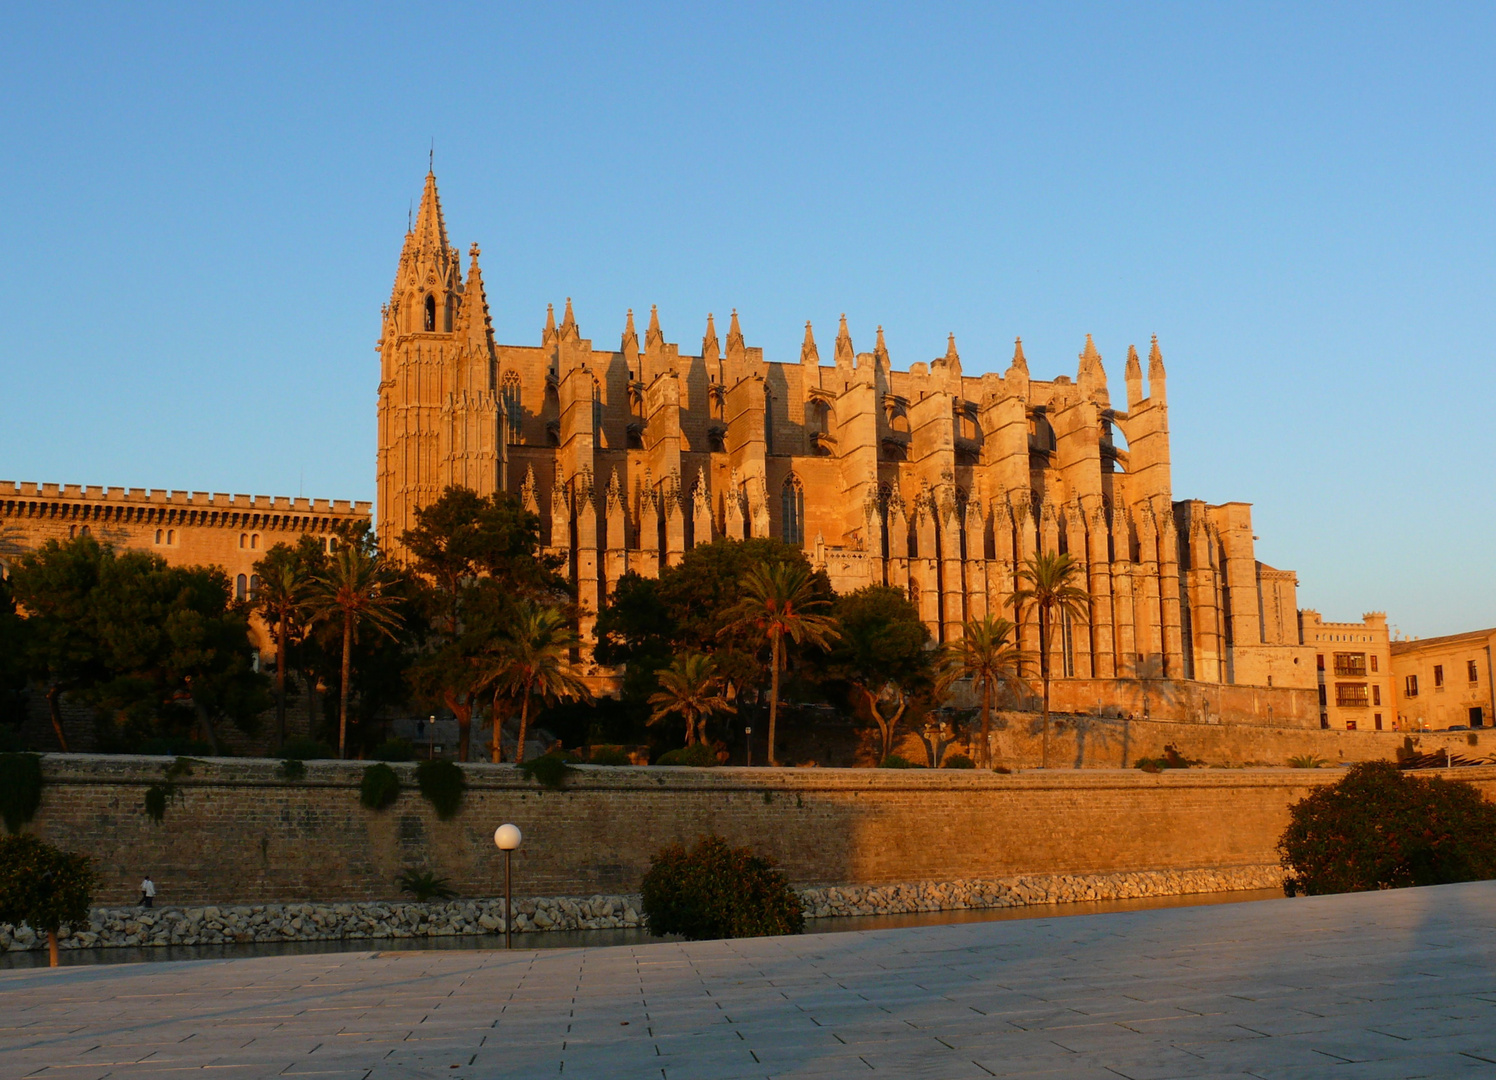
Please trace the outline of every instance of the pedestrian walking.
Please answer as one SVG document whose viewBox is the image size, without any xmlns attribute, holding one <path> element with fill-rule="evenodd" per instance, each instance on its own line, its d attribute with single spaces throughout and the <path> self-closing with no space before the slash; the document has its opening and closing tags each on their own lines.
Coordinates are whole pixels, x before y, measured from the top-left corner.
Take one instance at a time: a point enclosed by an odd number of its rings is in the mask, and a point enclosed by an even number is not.
<svg viewBox="0 0 1496 1080">
<path fill-rule="evenodd" d="M 146 908 L 152 908 L 154 898 L 156 894 L 156 888 L 150 876 L 147 873 L 140 885 L 141 898 L 140 902 L 140 906 Z"/>
</svg>

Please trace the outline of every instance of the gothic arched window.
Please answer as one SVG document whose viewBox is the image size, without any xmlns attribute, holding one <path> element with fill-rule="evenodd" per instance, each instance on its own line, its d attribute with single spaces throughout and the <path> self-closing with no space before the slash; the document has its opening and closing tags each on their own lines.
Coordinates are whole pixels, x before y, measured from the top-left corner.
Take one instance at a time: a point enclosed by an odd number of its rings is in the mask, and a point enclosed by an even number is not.
<svg viewBox="0 0 1496 1080">
<path fill-rule="evenodd" d="M 235 598 L 239 601 L 244 601 L 247 597 L 247 577 L 243 574 L 239 574 L 236 579 Z"/>
<path fill-rule="evenodd" d="M 424 330 L 428 332 L 434 332 L 436 329 L 436 302 L 434 296 L 428 295 L 425 300 Z"/>
<path fill-rule="evenodd" d="M 522 419 L 521 396 L 521 385 L 518 373 L 512 370 L 503 375 L 502 390 L 508 433 L 508 443 L 517 444 L 521 441 Z"/>
<path fill-rule="evenodd" d="M 802 485 L 792 473 L 785 481 L 782 488 L 782 536 L 785 543 L 795 545 L 804 545 L 804 494 Z"/>
</svg>

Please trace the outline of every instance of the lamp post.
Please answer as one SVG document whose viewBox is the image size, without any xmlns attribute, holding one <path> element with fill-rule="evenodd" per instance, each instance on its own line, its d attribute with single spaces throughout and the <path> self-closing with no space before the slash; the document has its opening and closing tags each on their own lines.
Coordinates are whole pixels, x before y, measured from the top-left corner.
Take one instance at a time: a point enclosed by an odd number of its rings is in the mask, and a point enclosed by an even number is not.
<svg viewBox="0 0 1496 1080">
<path fill-rule="evenodd" d="M 504 853 L 505 865 L 505 913 L 506 949 L 512 948 L 512 914 L 511 865 L 512 853 L 520 847 L 522 840 L 521 830 L 515 825 L 506 823 L 498 827 L 493 835 L 496 847 Z"/>
<path fill-rule="evenodd" d="M 752 748 L 751 744 L 752 726 L 745 726 L 746 766 L 751 768 L 752 762 Z"/>
<path fill-rule="evenodd" d="M 430 715 L 428 723 L 428 760 L 434 760 L 434 728 L 436 721 L 436 715 Z"/>
</svg>

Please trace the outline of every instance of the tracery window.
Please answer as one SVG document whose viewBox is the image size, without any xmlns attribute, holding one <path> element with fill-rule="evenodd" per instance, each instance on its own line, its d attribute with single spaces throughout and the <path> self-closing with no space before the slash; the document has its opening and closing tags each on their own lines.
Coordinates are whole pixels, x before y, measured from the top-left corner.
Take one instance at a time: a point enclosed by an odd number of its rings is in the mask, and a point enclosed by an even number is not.
<svg viewBox="0 0 1496 1080">
<path fill-rule="evenodd" d="M 511 370 L 502 377 L 502 394 L 508 431 L 506 440 L 512 444 L 520 444 L 522 427 L 521 385 L 518 373 Z"/>
<path fill-rule="evenodd" d="M 427 333 L 436 331 L 436 302 L 434 296 L 428 294 L 425 300 L 424 329 Z"/>
<path fill-rule="evenodd" d="M 792 473 L 785 481 L 782 488 L 782 535 L 785 543 L 795 545 L 804 545 L 804 516 L 805 512 L 803 487 L 798 479 Z"/>
</svg>

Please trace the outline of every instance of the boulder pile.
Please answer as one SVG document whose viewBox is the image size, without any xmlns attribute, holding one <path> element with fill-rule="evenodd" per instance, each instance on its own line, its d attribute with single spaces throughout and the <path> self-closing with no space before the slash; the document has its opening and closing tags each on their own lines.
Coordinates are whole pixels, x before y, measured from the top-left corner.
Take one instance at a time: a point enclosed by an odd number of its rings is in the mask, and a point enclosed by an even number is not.
<svg viewBox="0 0 1496 1080">
<path fill-rule="evenodd" d="M 353 939 L 381 940 L 504 933 L 503 900 L 475 899 L 424 903 L 410 902 L 302 903 L 143 908 L 95 908 L 87 927 L 64 927 L 58 935 L 61 948 L 259 943 Z M 1284 873 L 1276 864 L 1222 869 L 1135 872 L 1099 875 L 1043 875 L 984 880 L 800 889 L 807 917 L 868 916 L 1125 899 L 1280 887 Z M 515 901 L 515 932 L 638 928 L 641 924 L 638 895 L 596 895 L 589 898 L 528 898 Z M 46 948 L 46 937 L 26 926 L 0 925 L 0 952 Z"/>
</svg>

